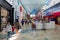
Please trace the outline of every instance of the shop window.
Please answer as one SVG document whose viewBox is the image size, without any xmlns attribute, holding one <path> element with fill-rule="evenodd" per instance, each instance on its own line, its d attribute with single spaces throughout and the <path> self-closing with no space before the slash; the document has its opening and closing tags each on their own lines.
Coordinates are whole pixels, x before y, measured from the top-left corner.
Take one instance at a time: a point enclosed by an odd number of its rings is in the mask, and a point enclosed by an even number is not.
<svg viewBox="0 0 60 40">
<path fill-rule="evenodd" d="M 3 7 L 1 7 L 1 28 L 5 27 L 7 23 L 7 22 L 8 10 Z"/>
</svg>

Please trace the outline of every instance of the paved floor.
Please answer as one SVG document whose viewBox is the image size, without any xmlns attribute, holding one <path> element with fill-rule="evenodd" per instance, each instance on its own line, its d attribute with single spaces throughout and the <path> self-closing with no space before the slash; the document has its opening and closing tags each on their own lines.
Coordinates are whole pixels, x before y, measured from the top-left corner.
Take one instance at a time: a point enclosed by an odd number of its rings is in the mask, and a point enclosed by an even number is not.
<svg viewBox="0 0 60 40">
<path fill-rule="evenodd" d="M 41 30 L 37 30 L 35 31 L 28 32 L 22 33 L 21 33 L 18 35 L 11 38 L 15 38 L 14 37 L 16 38 L 13 40 L 60 40 L 60 32 L 58 32 L 54 30 L 45 30 L 47 31 Z"/>
<path fill-rule="evenodd" d="M 30 26 L 29 28 L 27 24 L 25 27 L 22 27 L 22 31 L 17 35 L 15 34 L 12 36 L 11 37 L 9 40 L 60 40 L 60 31 L 56 30 L 38 30 L 32 31 Z M 4 40 L 8 40 L 6 39 L 1 39 Z"/>
<path fill-rule="evenodd" d="M 28 27 L 24 27 L 21 29 L 23 29 L 20 33 L 19 35 L 11 37 L 10 40 L 60 40 L 60 32 L 56 30 L 37 30 L 33 31 Z"/>
</svg>

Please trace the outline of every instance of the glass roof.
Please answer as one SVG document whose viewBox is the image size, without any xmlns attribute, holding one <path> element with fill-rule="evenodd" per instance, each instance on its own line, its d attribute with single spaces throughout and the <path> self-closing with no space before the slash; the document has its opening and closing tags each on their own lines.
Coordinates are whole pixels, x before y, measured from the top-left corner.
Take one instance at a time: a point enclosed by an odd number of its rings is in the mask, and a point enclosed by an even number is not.
<svg viewBox="0 0 60 40">
<path fill-rule="evenodd" d="M 25 8 L 28 12 L 32 12 L 35 8 L 36 9 L 40 10 L 44 5 L 46 0 L 21 0 L 21 1 Z"/>
</svg>

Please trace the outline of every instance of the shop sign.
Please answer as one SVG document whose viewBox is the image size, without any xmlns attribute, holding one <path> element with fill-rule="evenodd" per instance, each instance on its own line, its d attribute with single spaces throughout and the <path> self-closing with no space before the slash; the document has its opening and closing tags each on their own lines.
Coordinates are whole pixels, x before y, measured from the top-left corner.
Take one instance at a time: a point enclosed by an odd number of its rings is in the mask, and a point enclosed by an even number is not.
<svg viewBox="0 0 60 40">
<path fill-rule="evenodd" d="M 22 6 L 20 6 L 20 12 L 22 12 Z"/>
</svg>

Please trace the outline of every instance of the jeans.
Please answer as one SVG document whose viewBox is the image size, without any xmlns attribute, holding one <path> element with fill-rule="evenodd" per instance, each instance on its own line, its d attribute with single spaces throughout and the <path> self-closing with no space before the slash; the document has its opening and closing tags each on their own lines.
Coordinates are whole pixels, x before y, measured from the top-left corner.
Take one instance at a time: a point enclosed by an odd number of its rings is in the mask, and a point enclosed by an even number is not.
<svg viewBox="0 0 60 40">
<path fill-rule="evenodd" d="M 33 28 L 32 27 L 32 31 L 35 31 L 37 29 Z"/>
<path fill-rule="evenodd" d="M 8 39 L 9 39 L 11 35 L 11 31 L 8 31 L 10 32 L 6 32 L 8 33 L 7 38 Z"/>
<path fill-rule="evenodd" d="M 15 34 L 15 32 L 12 32 L 11 35 Z"/>
</svg>

